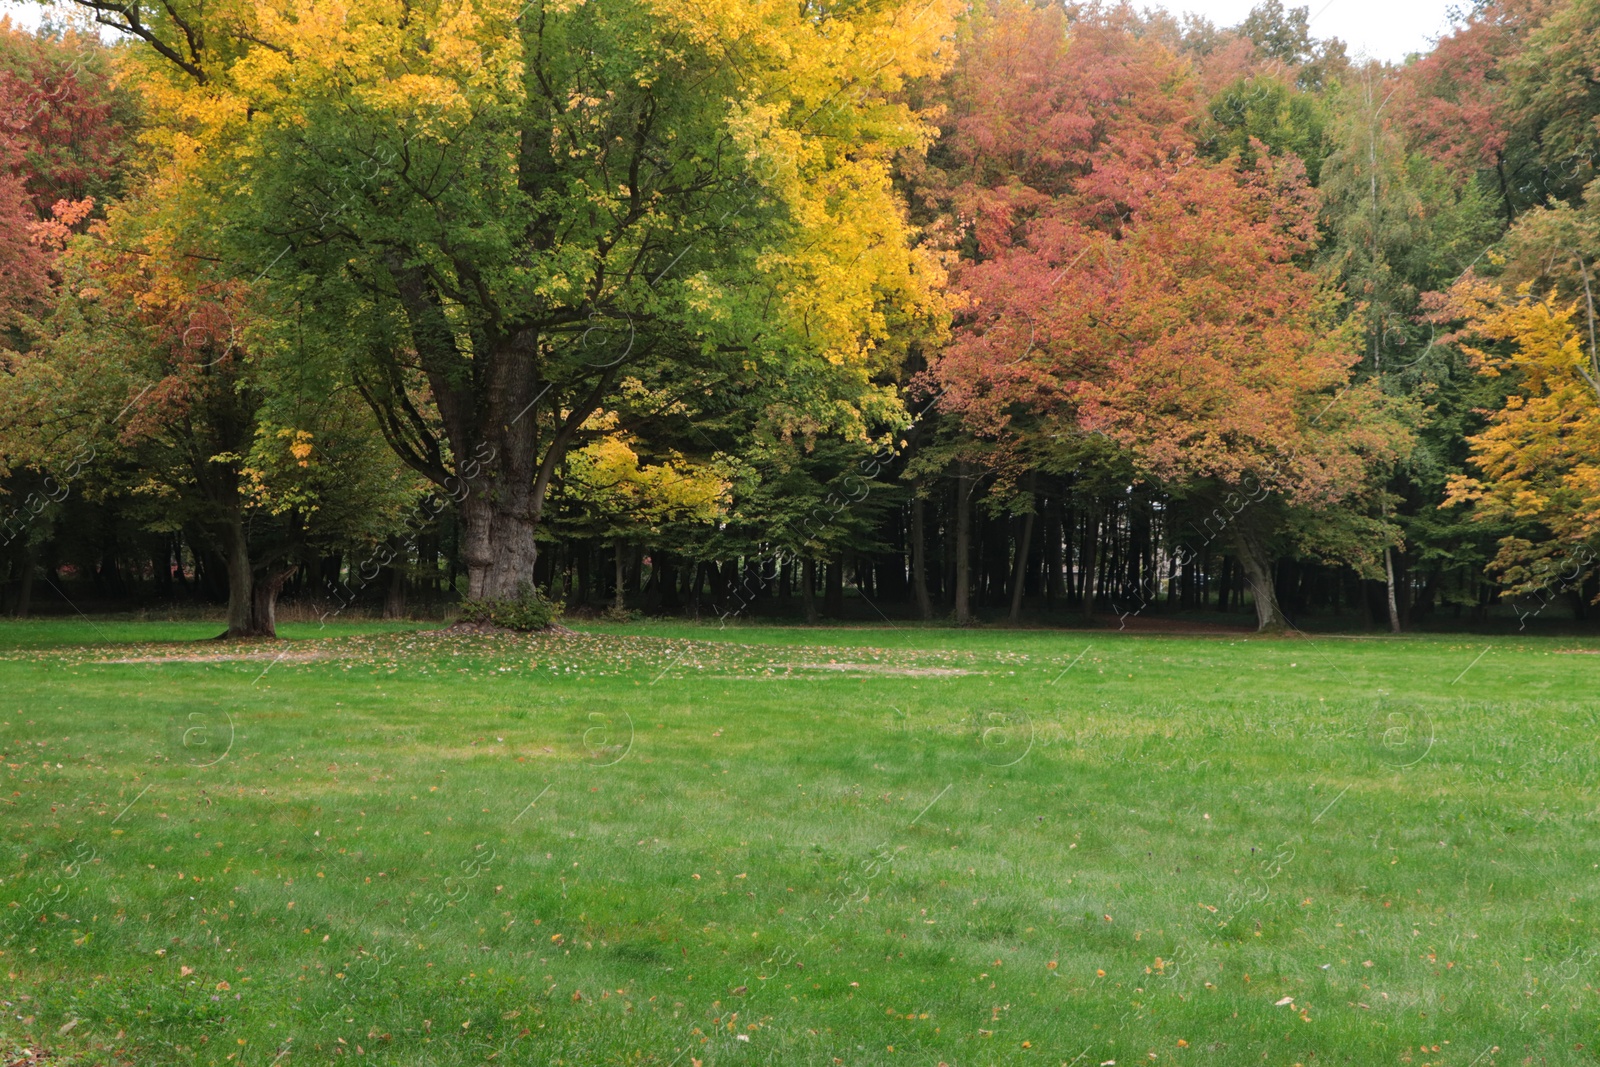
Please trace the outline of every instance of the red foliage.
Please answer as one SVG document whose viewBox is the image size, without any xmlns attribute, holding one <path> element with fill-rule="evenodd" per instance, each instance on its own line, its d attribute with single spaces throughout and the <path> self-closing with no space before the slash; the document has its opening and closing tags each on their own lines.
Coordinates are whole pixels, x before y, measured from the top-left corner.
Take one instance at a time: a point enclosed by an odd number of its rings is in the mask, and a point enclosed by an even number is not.
<svg viewBox="0 0 1600 1067">
<path fill-rule="evenodd" d="M 5 166 L 23 178 L 38 217 L 47 217 L 51 205 L 60 200 L 82 201 L 115 175 L 125 156 L 125 139 L 103 45 L 90 34 L 70 30 L 58 36 L 30 35 L 0 18 L 0 135 L 8 138 L 18 152 Z"/>
<path fill-rule="evenodd" d="M 1507 113 L 1508 81 L 1504 67 L 1521 51 L 1528 35 L 1553 9 L 1555 0 L 1502 0 L 1477 9 L 1466 23 L 1439 41 L 1435 49 L 1404 72 L 1401 93 L 1394 104 L 1413 144 L 1439 162 L 1467 176 L 1479 167 L 1494 167 L 1506 146 L 1511 118 Z"/>
<path fill-rule="evenodd" d="M 1295 261 L 1316 242 L 1317 201 L 1297 160 L 1262 163 L 1253 169 L 1199 159 L 1194 141 L 1198 107 L 1183 63 L 1115 25 L 1065 26 L 1053 13 L 1012 10 L 968 53 L 954 146 L 970 177 L 957 191 L 977 239 L 978 258 L 954 272 L 968 298 L 969 316 L 931 367 L 945 400 L 978 433 L 997 438 L 1014 430 L 1016 419 L 1043 420 L 1045 431 L 1068 429 L 1103 433 L 1128 449 L 1147 472 L 1177 481 L 1211 477 L 1235 484 L 1251 477 L 1306 503 L 1335 501 L 1357 482 L 1368 454 L 1382 445 L 1355 432 L 1331 442 L 1332 419 L 1320 426 L 1317 412 L 1347 380 L 1358 357 L 1330 323 L 1328 291 Z"/>
<path fill-rule="evenodd" d="M 957 164 L 951 177 L 957 209 L 972 223 L 983 255 L 1012 245 L 1018 224 L 1055 198 L 1071 195 L 1079 217 L 1113 219 L 1142 202 L 1141 174 L 1186 152 L 1198 113 L 1187 65 L 1153 40 L 1135 38 L 1123 13 L 1101 14 L 1069 24 L 1059 8 L 1007 7 L 1000 10 L 969 48 L 952 83 L 952 118 L 946 141 Z"/>
<path fill-rule="evenodd" d="M 70 233 L 83 227 L 95 203 L 89 192 L 112 178 L 123 157 L 123 138 L 101 44 L 92 35 L 72 32 L 56 37 L 27 34 L 0 18 L 0 326 L 15 326 L 19 315 L 38 313 L 50 292 L 50 267 Z"/>
<path fill-rule="evenodd" d="M 15 326 L 18 314 L 34 312 L 50 290 L 49 266 L 53 257 L 35 238 L 34 230 L 38 223 L 32 199 L 22 179 L 14 175 L 8 164 L 20 154 L 11 140 L 0 130 L 0 329 Z"/>
</svg>

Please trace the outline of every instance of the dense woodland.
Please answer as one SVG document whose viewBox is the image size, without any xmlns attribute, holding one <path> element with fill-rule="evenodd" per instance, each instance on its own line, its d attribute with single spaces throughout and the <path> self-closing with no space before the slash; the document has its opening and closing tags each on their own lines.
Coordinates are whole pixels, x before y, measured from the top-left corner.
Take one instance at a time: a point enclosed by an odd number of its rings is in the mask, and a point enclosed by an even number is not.
<svg viewBox="0 0 1600 1067">
<path fill-rule="evenodd" d="M 1378 65 L 1310 34 L 1307 10 L 1266 0 L 1235 28 L 1108 4 L 1009 0 L 373 0 L 344 8 L 301 0 L 78 1 L 75 16 L 34 33 L 0 27 L 0 608 L 9 613 L 226 607 L 231 636 L 272 635 L 279 601 L 312 615 L 429 613 L 544 596 L 573 613 L 1065 623 L 1182 614 L 1278 629 L 1307 621 L 1382 628 L 1584 618 L 1600 592 L 1600 355 L 1594 306 L 1600 219 L 1600 0 L 1481 0 L 1430 53 Z"/>
</svg>

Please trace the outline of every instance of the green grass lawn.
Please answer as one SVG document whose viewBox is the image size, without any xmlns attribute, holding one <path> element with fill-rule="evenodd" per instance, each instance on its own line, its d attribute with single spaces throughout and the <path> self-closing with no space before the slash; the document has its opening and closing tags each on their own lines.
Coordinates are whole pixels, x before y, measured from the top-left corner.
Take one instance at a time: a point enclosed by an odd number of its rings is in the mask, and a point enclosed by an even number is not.
<svg viewBox="0 0 1600 1067">
<path fill-rule="evenodd" d="M 376 624 L 285 628 L 291 642 L 240 648 L 203 642 L 214 623 L 0 623 L 0 1057 L 31 1046 L 55 1062 L 269 1066 L 350 1058 L 400 1064 L 1106 1064 L 1592 1064 L 1600 1041 L 1600 835 L 1595 831 L 1599 662 L 1579 639 L 1138 637 L 1102 632 L 595 626 L 571 637 L 454 637 Z"/>
</svg>

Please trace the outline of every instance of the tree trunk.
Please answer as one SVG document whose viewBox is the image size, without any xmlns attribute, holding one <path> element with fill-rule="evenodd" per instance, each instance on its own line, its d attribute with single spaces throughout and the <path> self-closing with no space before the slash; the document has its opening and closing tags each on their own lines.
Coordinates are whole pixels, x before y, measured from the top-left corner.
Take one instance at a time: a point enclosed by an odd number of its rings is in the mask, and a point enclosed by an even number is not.
<svg viewBox="0 0 1600 1067">
<path fill-rule="evenodd" d="M 836 619 L 843 616 L 843 582 L 844 560 L 840 559 L 828 563 L 825 569 L 826 583 L 824 608 L 829 615 Z"/>
<path fill-rule="evenodd" d="M 276 604 L 283 587 L 299 568 L 293 564 L 280 565 L 260 576 L 255 575 L 242 515 L 235 513 L 223 530 L 229 595 L 228 606 L 228 630 L 218 637 L 229 640 L 242 639 L 276 639 L 275 619 Z"/>
<path fill-rule="evenodd" d="M 926 622 L 934 616 L 927 581 L 925 525 L 925 508 L 923 499 L 919 496 L 913 499 L 912 524 L 912 560 L 913 582 L 920 617 Z"/>
<path fill-rule="evenodd" d="M 387 620 L 397 620 L 404 616 L 406 602 L 406 575 L 403 564 L 388 567 L 389 579 L 386 590 L 382 617 Z M 397 537 L 390 542 L 392 546 L 398 541 Z"/>
<path fill-rule="evenodd" d="M 802 599 L 806 622 L 815 625 L 819 620 L 816 598 L 816 561 L 809 557 L 802 562 Z"/>
<path fill-rule="evenodd" d="M 1046 608 L 1054 608 L 1061 596 L 1063 563 L 1062 540 L 1063 523 L 1061 501 L 1057 498 L 1050 498 L 1046 505 L 1045 560 L 1046 569 L 1045 588 Z"/>
<path fill-rule="evenodd" d="M 27 618 L 31 609 L 31 599 L 38 554 L 36 546 L 30 543 L 25 547 L 21 562 L 18 592 L 14 612 L 15 618 Z"/>
<path fill-rule="evenodd" d="M 955 622 L 959 626 L 966 626 L 971 624 L 970 599 L 971 571 L 970 563 L 971 547 L 971 519 L 970 504 L 971 480 L 968 463 L 963 461 L 958 464 L 956 492 L 955 582 L 954 597 Z"/>
<path fill-rule="evenodd" d="M 1098 559 L 1099 540 L 1098 533 L 1098 516 L 1093 509 L 1087 509 L 1085 517 L 1084 547 L 1080 561 L 1082 590 L 1081 611 L 1085 621 L 1092 620 L 1094 615 L 1096 590 L 1095 578 Z"/>
<path fill-rule="evenodd" d="M 662 550 L 654 556 L 652 562 L 652 574 L 660 573 L 659 581 L 662 610 L 674 613 L 682 612 L 682 600 L 679 593 L 678 568 L 678 557 Z"/>
<path fill-rule="evenodd" d="M 1036 518 L 1036 508 L 1026 515 L 1017 548 L 1011 583 L 1010 622 L 1015 623 L 1019 621 L 1024 592 L 1024 584 L 1027 573 L 1027 565 Z"/>
<path fill-rule="evenodd" d="M 1237 516 L 1229 525 L 1236 550 L 1237 560 L 1251 589 L 1258 621 L 1258 632 L 1282 632 L 1287 628 L 1276 597 L 1273 562 L 1263 540 L 1246 526 L 1242 516 Z"/>
<path fill-rule="evenodd" d="M 1385 550 L 1385 566 L 1386 578 L 1387 606 L 1391 632 L 1395 634 L 1401 633 L 1401 621 L 1397 603 L 1396 588 L 1396 576 L 1393 558 L 1393 548 L 1388 546 Z"/>
<path fill-rule="evenodd" d="M 253 575 L 247 539 L 241 516 L 235 514 L 225 528 L 226 546 L 226 566 L 228 581 L 228 630 L 223 636 L 229 639 L 238 639 L 272 635 L 262 635 L 253 627 Z"/>
<path fill-rule="evenodd" d="M 613 609 L 620 614 L 625 609 L 626 575 L 625 570 L 624 545 L 619 540 L 614 546 L 614 582 L 615 586 L 613 602 Z"/>
<path fill-rule="evenodd" d="M 563 390 L 540 376 L 539 337 L 532 331 L 507 331 L 490 340 L 475 334 L 473 352 L 462 351 L 438 285 L 422 265 L 407 263 L 394 251 L 387 264 L 406 318 L 417 365 L 426 377 L 457 470 L 447 471 L 437 444 L 403 392 L 394 395 L 363 390 L 391 444 L 405 461 L 428 477 L 460 503 L 463 528 L 461 547 L 468 573 L 468 597 L 515 600 L 533 591 L 538 552 L 535 537 L 550 483 L 583 422 L 599 408 L 620 371 L 614 364 L 587 380 L 569 380 Z"/>
<path fill-rule="evenodd" d="M 292 564 L 275 570 L 254 581 L 251 598 L 251 618 L 252 636 L 276 639 L 275 620 L 276 603 L 285 583 L 295 574 L 298 568 Z"/>
</svg>

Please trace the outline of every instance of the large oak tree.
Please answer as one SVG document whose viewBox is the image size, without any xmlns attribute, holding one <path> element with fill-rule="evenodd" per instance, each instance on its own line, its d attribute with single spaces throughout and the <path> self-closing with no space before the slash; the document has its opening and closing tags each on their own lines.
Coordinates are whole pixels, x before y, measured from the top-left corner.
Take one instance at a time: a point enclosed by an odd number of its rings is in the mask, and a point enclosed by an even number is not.
<svg viewBox="0 0 1600 1067">
<path fill-rule="evenodd" d="M 154 134 L 215 199 L 236 274 L 258 276 L 279 308 L 293 306 L 319 349 L 338 351 L 400 458 L 454 494 L 463 464 L 476 471 L 462 506 L 470 596 L 515 597 L 532 582 L 537 530 L 552 479 L 586 423 L 631 378 L 653 390 L 760 392 L 817 378 L 817 367 L 870 393 L 872 371 L 942 311 L 937 261 L 914 250 L 889 180 L 895 153 L 921 151 L 931 131 L 901 97 L 906 80 L 938 72 L 948 61 L 949 0 L 837 5 L 769 0 L 559 0 L 405 3 L 389 0 L 338 8 L 284 1 L 262 4 L 79 2 L 147 46 L 138 83 L 168 121 Z M 783 417 L 805 418 L 808 404 L 833 405 L 840 391 L 833 386 L 788 397 Z"/>
</svg>

